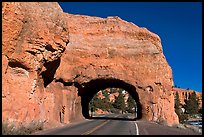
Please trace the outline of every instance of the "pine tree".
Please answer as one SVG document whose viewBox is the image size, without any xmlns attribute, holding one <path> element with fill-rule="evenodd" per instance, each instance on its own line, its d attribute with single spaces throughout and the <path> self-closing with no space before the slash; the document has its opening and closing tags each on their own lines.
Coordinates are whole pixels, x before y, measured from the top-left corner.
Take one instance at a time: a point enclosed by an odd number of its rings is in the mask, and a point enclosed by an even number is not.
<svg viewBox="0 0 204 137">
<path fill-rule="evenodd" d="M 107 111 L 109 111 L 110 112 L 112 108 L 112 104 L 110 103 L 109 96 L 109 92 L 107 90 L 103 90 L 102 92 L 104 97 L 106 97 L 102 99 L 102 110 Z"/>
<path fill-rule="evenodd" d="M 102 99 L 98 98 L 97 94 L 95 95 L 94 96 L 90 102 L 90 104 L 91 112 L 95 112 L 97 109 L 101 107 L 101 100 Z"/>
<path fill-rule="evenodd" d="M 113 102 L 113 107 L 122 111 L 122 115 L 125 110 L 125 103 L 124 98 L 122 93 L 122 89 L 119 89 L 118 93 L 119 91 L 119 94 L 114 103 Z"/>
<path fill-rule="evenodd" d="M 180 101 L 178 92 L 176 90 L 175 99 L 175 109 L 178 109 L 180 106 Z"/>
<path fill-rule="evenodd" d="M 194 92 L 190 94 L 188 100 L 187 99 L 185 103 L 187 103 L 185 105 L 186 113 L 193 115 L 191 114 L 197 114 L 199 109 L 198 99 L 197 99 L 195 91 Z"/>
<path fill-rule="evenodd" d="M 179 115 L 180 115 L 180 101 L 178 92 L 176 90 L 175 99 L 175 106 L 174 106 L 176 114 Z"/>
<path fill-rule="evenodd" d="M 102 93 L 105 98 L 108 98 L 109 94 L 110 93 L 106 90 L 102 90 Z"/>
<path fill-rule="evenodd" d="M 175 104 L 174 108 L 175 106 L 175 111 L 178 116 L 180 124 L 181 123 L 183 123 L 187 118 L 188 120 L 188 115 L 183 113 L 182 112 L 180 108 L 180 107 L 182 104 L 181 105 L 180 100 L 178 92 L 176 92 L 175 97 Z"/>
<path fill-rule="evenodd" d="M 127 101 L 128 106 L 127 109 L 128 112 L 133 113 L 134 113 L 133 108 L 137 107 L 136 106 L 136 103 L 132 96 L 130 94 Z"/>
</svg>

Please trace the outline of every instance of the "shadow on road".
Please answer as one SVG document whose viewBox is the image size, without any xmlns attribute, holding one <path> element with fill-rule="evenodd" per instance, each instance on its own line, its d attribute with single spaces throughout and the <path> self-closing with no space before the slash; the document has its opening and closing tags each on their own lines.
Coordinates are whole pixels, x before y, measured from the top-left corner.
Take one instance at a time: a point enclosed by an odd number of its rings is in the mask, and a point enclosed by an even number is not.
<svg viewBox="0 0 204 137">
<path fill-rule="evenodd" d="M 113 117 L 101 117 L 93 116 L 95 117 L 91 117 L 87 119 L 95 119 L 108 120 L 116 120 L 129 121 L 135 121 L 138 119 L 136 118 L 127 118 Z"/>
</svg>

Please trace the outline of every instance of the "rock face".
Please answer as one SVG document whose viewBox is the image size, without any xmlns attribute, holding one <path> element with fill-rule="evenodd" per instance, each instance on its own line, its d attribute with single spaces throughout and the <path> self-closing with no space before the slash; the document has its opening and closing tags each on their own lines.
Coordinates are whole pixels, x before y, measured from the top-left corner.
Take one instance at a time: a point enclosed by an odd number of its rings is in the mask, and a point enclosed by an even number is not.
<svg viewBox="0 0 204 137">
<path fill-rule="evenodd" d="M 61 123 L 67 123 L 83 118 L 81 97 L 78 92 L 80 86 L 83 90 L 84 85 L 92 87 L 88 84 L 92 81 L 99 80 L 105 81 L 100 84 L 105 84 L 108 79 L 116 79 L 129 84 L 135 88 L 138 96 L 138 100 L 141 104 L 142 119 L 159 122 L 163 120 L 169 125 L 178 124 L 178 118 L 174 111 L 174 103 L 172 71 L 163 54 L 160 37 L 144 28 L 141 28 L 118 17 L 113 17 L 103 18 L 69 14 L 63 12 L 57 3 L 36 2 L 30 3 L 22 2 L 3 2 L 2 5 L 2 95 L 2 120 L 18 123 L 28 123 L 32 121 L 44 122 L 45 127 L 56 126 Z M 82 94 L 88 94 L 87 90 Z"/>
<path fill-rule="evenodd" d="M 143 118 L 149 120 L 155 121 L 164 120 L 170 125 L 178 122 L 177 116 L 174 112 L 174 97 L 172 91 L 173 82 L 172 79 L 172 71 L 166 60 L 164 55 L 163 55 L 161 42 L 159 36 L 151 32 L 144 28 L 140 28 L 133 24 L 125 21 L 117 17 L 109 17 L 105 19 L 104 18 L 83 16 L 67 14 L 65 13 L 68 24 L 70 40 L 65 52 L 62 56 L 60 65 L 56 72 L 55 78 L 60 79 L 65 82 L 76 82 L 83 85 L 92 80 L 113 78 L 121 80 L 134 86 L 139 96 L 142 107 Z"/>
<path fill-rule="evenodd" d="M 199 101 L 198 104 L 199 102 L 199 107 L 202 108 L 202 92 L 198 92 L 190 89 L 177 88 L 173 88 L 174 94 L 175 95 L 177 91 L 179 96 L 180 102 L 183 106 L 185 103 L 185 101 L 184 100 L 189 98 L 189 95 L 193 93 L 194 92 L 195 92 L 197 97 Z"/>
<path fill-rule="evenodd" d="M 2 5 L 2 55 L 2 120 L 6 120 L 17 123 L 24 122 L 32 122 L 30 121 L 45 122 L 48 118 L 53 119 L 55 114 L 52 114 L 54 110 L 53 107 L 60 104 L 62 101 L 61 97 L 63 93 L 62 92 L 56 93 L 50 93 L 45 89 L 45 85 L 51 82 L 54 76 L 57 66 L 60 62 L 60 58 L 65 49 L 69 39 L 68 29 L 66 23 L 67 23 L 63 18 L 64 15 L 58 3 L 52 3 L 40 2 L 36 3 L 16 2 L 3 2 Z M 50 113 L 45 112 L 50 110 Z M 75 95 L 73 93 L 70 97 Z M 68 91 L 66 94 L 70 94 Z"/>
</svg>

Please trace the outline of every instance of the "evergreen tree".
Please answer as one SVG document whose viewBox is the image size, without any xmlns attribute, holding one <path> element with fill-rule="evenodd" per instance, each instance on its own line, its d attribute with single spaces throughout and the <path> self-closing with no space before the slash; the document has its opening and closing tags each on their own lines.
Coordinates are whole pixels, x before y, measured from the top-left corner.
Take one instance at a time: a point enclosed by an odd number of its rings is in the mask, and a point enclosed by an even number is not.
<svg viewBox="0 0 204 137">
<path fill-rule="evenodd" d="M 198 99 L 197 99 L 195 91 L 194 92 L 190 94 L 188 100 L 187 99 L 185 103 L 187 103 L 185 105 L 186 113 L 193 115 L 191 114 L 197 114 L 199 109 Z"/>
<path fill-rule="evenodd" d="M 94 112 L 99 108 L 101 107 L 102 102 L 100 98 L 99 99 L 97 94 L 95 95 L 94 96 L 90 102 L 90 105 L 89 103 L 91 111 Z"/>
<path fill-rule="evenodd" d="M 135 110 L 136 104 L 136 103 L 132 96 L 130 94 L 127 101 L 128 106 L 127 109 L 128 112 L 133 113 L 136 111 L 133 111 L 133 107 Z"/>
<path fill-rule="evenodd" d="M 98 109 L 102 109 L 104 111 L 110 111 L 112 107 L 112 105 L 109 100 L 109 95 L 107 91 L 108 90 L 102 90 L 102 93 L 105 98 L 102 99 L 98 97 L 98 94 L 95 94 L 91 101 L 90 100 L 90 104 L 89 102 L 91 112 L 94 112 Z"/>
<path fill-rule="evenodd" d="M 118 93 L 119 91 L 119 94 L 114 103 L 113 102 L 113 107 L 122 111 L 122 115 L 125 110 L 125 103 L 124 98 L 122 93 L 122 89 L 119 89 Z"/>
<path fill-rule="evenodd" d="M 111 112 L 110 111 L 112 107 L 112 105 L 109 101 L 109 98 L 103 98 L 102 101 L 101 109 L 105 111 Z"/>
<path fill-rule="evenodd" d="M 109 96 L 109 92 L 106 90 L 102 90 L 102 93 L 105 98 L 108 98 Z"/>
<path fill-rule="evenodd" d="M 176 92 L 175 97 L 175 106 L 174 104 L 176 114 L 178 115 L 179 121 L 181 123 L 183 123 L 187 118 L 188 120 L 188 115 L 183 113 L 180 108 L 180 107 L 182 104 L 181 105 L 180 100 L 178 92 Z"/>
<path fill-rule="evenodd" d="M 107 90 L 103 90 L 102 92 L 104 97 L 106 97 L 102 99 L 102 110 L 107 111 L 109 111 L 109 113 L 112 107 L 112 104 L 110 103 L 109 96 L 109 92 Z"/>
<path fill-rule="evenodd" d="M 180 100 L 178 92 L 176 90 L 175 99 L 175 109 L 179 109 L 180 105 Z"/>
<path fill-rule="evenodd" d="M 202 108 L 199 108 L 198 111 L 199 114 L 202 114 Z"/>
<path fill-rule="evenodd" d="M 95 96 L 94 96 L 89 103 L 89 110 L 90 108 L 91 112 L 94 112 L 96 109 L 96 107 L 94 103 L 95 103 Z"/>
<path fill-rule="evenodd" d="M 176 90 L 175 99 L 175 106 L 174 104 L 175 111 L 177 115 L 180 115 L 180 101 L 178 92 Z"/>
</svg>

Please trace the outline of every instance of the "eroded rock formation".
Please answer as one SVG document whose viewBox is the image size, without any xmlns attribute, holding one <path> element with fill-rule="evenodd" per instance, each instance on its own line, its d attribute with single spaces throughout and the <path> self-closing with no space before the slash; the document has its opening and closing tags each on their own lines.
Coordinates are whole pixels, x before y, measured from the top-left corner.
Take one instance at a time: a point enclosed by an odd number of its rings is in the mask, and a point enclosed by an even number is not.
<svg viewBox="0 0 204 137">
<path fill-rule="evenodd" d="M 180 102 L 183 106 L 185 104 L 185 100 L 188 100 L 191 93 L 192 94 L 194 92 L 195 92 L 198 100 L 199 106 L 199 108 L 202 108 L 202 92 L 198 92 L 190 89 L 177 88 L 173 88 L 174 94 L 175 95 L 177 91 L 179 96 Z"/>
<path fill-rule="evenodd" d="M 64 93 L 56 91 L 56 96 L 53 95 L 55 91 L 46 91 L 45 86 L 51 82 L 54 76 L 55 71 L 59 65 L 61 56 L 64 51 L 69 40 L 69 35 L 67 26 L 63 16 L 64 16 L 63 12 L 58 4 L 59 3 L 52 3 L 40 2 L 36 3 L 16 2 L 3 2 L 2 5 L 2 77 L 2 119 L 18 123 L 36 121 L 44 122 L 49 119 L 54 119 L 55 112 L 53 113 L 57 107 L 53 107 L 62 104 L 61 96 Z M 57 96 L 59 96 L 59 100 L 57 100 Z M 50 110 L 50 114 L 46 112 Z M 66 94 L 71 94 L 67 92 Z"/>
<path fill-rule="evenodd" d="M 145 28 L 141 28 L 132 23 L 124 21 L 118 17 L 113 17 L 103 18 L 69 14 L 63 12 L 57 3 L 50 3 L 42 2 L 35 3 L 7 2 L 2 4 L 2 95 L 2 120 L 19 123 L 35 121 L 44 122 L 46 127 L 58 125 L 63 118 L 63 122 L 66 123 L 83 118 L 81 111 L 81 97 L 78 93 L 79 88 L 93 80 L 102 79 L 117 79 L 133 86 L 139 96 L 139 100 L 142 106 L 143 119 L 154 121 L 159 121 L 164 120 L 169 125 L 178 124 L 178 118 L 174 111 L 174 102 L 172 72 L 171 68 L 168 64 L 162 51 L 161 41 L 158 35 L 151 32 Z M 62 116 L 62 109 L 66 110 Z"/>
<path fill-rule="evenodd" d="M 76 82 L 83 84 L 95 79 L 103 79 L 112 78 L 119 79 L 130 84 L 135 86 L 139 96 L 143 109 L 143 118 L 150 120 L 157 121 L 160 119 L 167 120 L 169 124 L 177 123 L 177 117 L 174 112 L 174 105 L 172 90 L 173 83 L 172 78 L 172 71 L 165 58 L 162 51 L 162 47 L 160 37 L 144 28 L 140 28 L 133 24 L 125 21 L 117 17 L 112 17 L 104 18 L 85 16 L 73 15 L 65 13 L 68 24 L 69 30 L 70 42 L 67 47 L 65 52 L 62 56 L 60 65 L 56 72 L 56 79 L 63 79 L 64 82 Z"/>
</svg>

